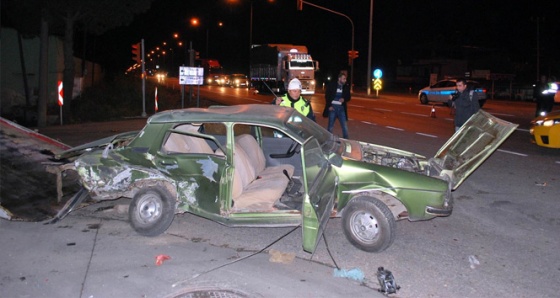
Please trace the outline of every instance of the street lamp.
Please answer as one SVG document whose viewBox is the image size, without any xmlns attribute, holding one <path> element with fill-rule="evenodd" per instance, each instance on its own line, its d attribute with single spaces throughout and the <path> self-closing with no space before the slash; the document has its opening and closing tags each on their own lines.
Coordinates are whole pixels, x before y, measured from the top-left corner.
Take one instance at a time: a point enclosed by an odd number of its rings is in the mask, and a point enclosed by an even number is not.
<svg viewBox="0 0 560 298">
<path fill-rule="evenodd" d="M 300 0 L 301 5 L 305 4 L 336 14 L 342 16 L 346 18 L 350 21 L 352 29 L 351 47 L 351 51 L 354 55 L 355 54 L 354 47 L 354 24 L 350 17 L 346 15 L 336 11 L 305 1 Z M 352 92 L 353 90 L 353 67 L 354 63 L 353 62 L 354 58 L 353 56 L 350 60 L 351 73 L 350 78 L 350 86 Z"/>
<path fill-rule="evenodd" d="M 209 27 L 210 26 L 206 25 L 206 58 L 208 58 L 210 57 L 209 52 Z M 193 27 L 198 27 L 201 25 L 201 21 L 197 18 L 196 17 L 192 17 L 190 22 Z M 223 22 L 219 21 L 216 23 L 217 27 L 223 27 Z"/>
<path fill-rule="evenodd" d="M 173 36 L 173 38 L 177 40 L 177 45 L 179 48 L 184 47 L 184 65 L 188 65 L 188 50 L 184 42 L 180 38 L 179 34 L 178 33 L 174 33 Z"/>
<path fill-rule="evenodd" d="M 254 0 L 250 0 L 250 26 L 249 30 L 250 34 L 249 39 L 249 49 L 251 49 L 252 45 L 253 26 L 253 4 Z M 277 1 L 273 0 L 267 0 L 268 3 L 274 3 Z"/>
</svg>

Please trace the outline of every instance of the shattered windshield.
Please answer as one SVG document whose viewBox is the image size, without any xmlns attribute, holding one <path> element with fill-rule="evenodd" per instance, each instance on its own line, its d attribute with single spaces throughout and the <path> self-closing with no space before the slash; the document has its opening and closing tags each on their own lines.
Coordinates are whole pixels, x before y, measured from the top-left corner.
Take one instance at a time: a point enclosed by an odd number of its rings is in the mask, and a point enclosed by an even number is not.
<svg viewBox="0 0 560 298">
<path fill-rule="evenodd" d="M 314 137 L 318 141 L 321 146 L 322 150 L 325 154 L 328 154 L 336 151 L 340 143 L 339 138 L 326 130 L 315 122 L 295 111 L 286 121 L 286 125 L 295 135 L 299 135 L 303 140 L 307 140 L 310 137 Z"/>
</svg>

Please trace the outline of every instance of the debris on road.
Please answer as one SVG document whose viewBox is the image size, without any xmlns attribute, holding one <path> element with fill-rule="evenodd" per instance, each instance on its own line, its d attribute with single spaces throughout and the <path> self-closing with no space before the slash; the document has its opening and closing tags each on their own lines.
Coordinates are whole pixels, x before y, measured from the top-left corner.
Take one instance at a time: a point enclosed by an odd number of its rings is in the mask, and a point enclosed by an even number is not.
<svg viewBox="0 0 560 298">
<path fill-rule="evenodd" d="M 388 294 L 392 294 L 397 293 L 395 292 L 401 288 L 397 285 L 394 279 L 394 277 L 391 271 L 384 269 L 384 267 L 379 267 L 377 273 L 377 278 L 381 288 L 380 287 L 379 292 L 385 293 Z"/>
<path fill-rule="evenodd" d="M 156 261 L 155 262 L 156 266 L 160 266 L 162 265 L 164 261 L 171 259 L 171 257 L 167 255 L 163 254 L 160 254 L 155 257 Z"/>
<path fill-rule="evenodd" d="M 270 249 L 269 254 L 270 256 L 269 261 L 275 263 L 281 263 L 288 264 L 292 263 L 295 257 L 295 253 L 284 253 L 276 250 Z"/>
<path fill-rule="evenodd" d="M 350 279 L 355 280 L 363 283 L 365 275 L 359 268 L 354 268 L 349 270 L 345 269 L 341 269 L 335 268 L 333 274 L 336 277 L 341 277 Z"/>
<path fill-rule="evenodd" d="M 470 255 L 468 258 L 470 264 L 470 268 L 473 269 L 475 269 L 477 265 L 480 265 L 480 263 L 478 259 L 473 255 Z"/>
</svg>

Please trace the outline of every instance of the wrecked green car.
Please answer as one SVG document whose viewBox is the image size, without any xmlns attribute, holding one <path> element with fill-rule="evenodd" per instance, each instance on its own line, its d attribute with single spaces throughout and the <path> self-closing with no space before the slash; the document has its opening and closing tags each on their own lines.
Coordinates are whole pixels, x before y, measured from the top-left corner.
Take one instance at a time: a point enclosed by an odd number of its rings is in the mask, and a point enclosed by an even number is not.
<svg viewBox="0 0 560 298">
<path fill-rule="evenodd" d="M 395 239 L 396 221 L 402 219 L 414 221 L 450 215 L 453 207 L 452 192 L 509 136 L 516 126 L 481 111 L 471 118 L 467 124 L 451 138 L 433 158 L 428 159 L 417 154 L 363 142 L 339 138 L 291 108 L 257 104 L 253 105 L 221 106 L 167 111 L 153 115 L 141 131 L 123 134 L 74 148 L 59 155 L 60 160 L 74 160 L 71 169 L 77 171 L 82 188 L 54 218 L 53 222 L 60 220 L 86 197 L 96 201 L 130 198 L 129 221 L 134 230 L 143 235 L 156 236 L 166 231 L 177 213 L 189 212 L 228 226 L 254 226 L 263 227 L 302 226 L 303 250 L 313 253 L 329 217 L 341 217 L 345 237 L 357 248 L 370 252 L 380 252 L 388 248 Z"/>
</svg>

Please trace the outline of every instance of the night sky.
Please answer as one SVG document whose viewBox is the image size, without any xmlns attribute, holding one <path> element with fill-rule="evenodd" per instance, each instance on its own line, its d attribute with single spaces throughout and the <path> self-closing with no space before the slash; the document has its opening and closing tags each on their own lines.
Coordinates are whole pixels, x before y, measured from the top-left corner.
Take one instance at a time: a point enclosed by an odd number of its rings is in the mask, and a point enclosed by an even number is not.
<svg viewBox="0 0 560 298">
<path fill-rule="evenodd" d="M 406 63 L 416 56 L 419 47 L 436 42 L 480 48 L 496 49 L 508 53 L 512 60 L 522 63 L 535 63 L 537 50 L 537 30 L 540 37 L 539 42 L 541 69 L 546 69 L 550 72 L 559 72 L 558 58 L 560 46 L 560 1 L 495 1 L 491 0 L 461 1 L 436 1 L 378 0 L 374 2 L 372 54 L 372 68 L 383 68 L 390 74 L 399 61 Z M 147 51 L 164 41 L 171 42 L 173 33 L 180 33 L 181 39 L 190 41 L 202 57 L 217 58 L 228 72 L 248 72 L 249 50 L 250 0 L 219 0 L 209 1 L 175 0 L 156 0 L 149 11 L 136 17 L 131 25 L 111 31 L 98 39 L 98 44 L 112 42 L 126 57 L 130 50 L 130 45 L 144 37 Z M 319 76 L 334 75 L 341 69 L 348 68 L 347 51 L 351 49 L 351 24 L 345 17 L 305 4 L 302 11 L 296 10 L 296 0 L 276 0 L 273 4 L 268 0 L 253 0 L 253 44 L 272 43 L 288 43 L 306 45 L 314 59 L 320 62 Z M 359 51 L 359 56 L 354 63 L 356 78 L 361 76 L 365 79 L 367 68 L 370 1 L 337 0 L 308 0 L 312 3 L 346 15 L 351 18 L 354 24 L 355 49 Z M 201 26 L 195 29 L 189 22 L 192 17 L 199 17 Z M 224 22 L 222 27 L 217 26 L 217 22 Z"/>
</svg>

